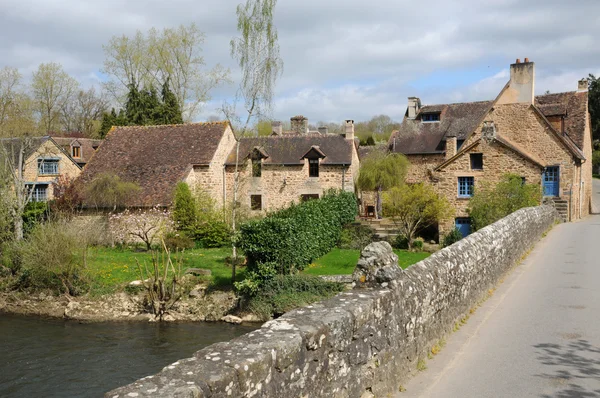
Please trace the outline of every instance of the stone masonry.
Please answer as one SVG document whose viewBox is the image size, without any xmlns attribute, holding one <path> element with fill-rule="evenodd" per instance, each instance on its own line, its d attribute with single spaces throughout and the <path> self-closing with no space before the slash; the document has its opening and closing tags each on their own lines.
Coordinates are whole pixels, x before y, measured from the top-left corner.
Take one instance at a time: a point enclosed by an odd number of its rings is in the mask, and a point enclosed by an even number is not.
<svg viewBox="0 0 600 398">
<path fill-rule="evenodd" d="M 391 280 L 343 293 L 329 300 L 289 312 L 277 319 L 266 323 L 260 329 L 228 342 L 216 344 L 199 351 L 193 357 L 174 362 L 159 373 L 105 394 L 109 398 L 144 397 L 318 397 L 337 398 L 371 396 L 383 397 L 394 393 L 436 342 L 451 331 L 454 324 L 472 309 L 511 267 L 515 265 L 557 219 L 556 210 L 548 205 L 520 210 L 395 275 Z M 389 266 L 389 247 L 372 248 L 362 258 L 372 265 Z M 378 270 L 369 266 L 371 274 L 377 274 Z"/>
</svg>

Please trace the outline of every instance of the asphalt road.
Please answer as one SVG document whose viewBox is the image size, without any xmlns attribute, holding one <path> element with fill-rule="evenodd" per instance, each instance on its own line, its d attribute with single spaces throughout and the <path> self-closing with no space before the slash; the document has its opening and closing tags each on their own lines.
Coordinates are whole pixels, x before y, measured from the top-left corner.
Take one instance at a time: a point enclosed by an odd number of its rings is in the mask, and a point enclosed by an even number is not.
<svg viewBox="0 0 600 398">
<path fill-rule="evenodd" d="M 421 372 L 403 386 L 407 391 L 397 394 L 397 398 L 418 397 L 557 397 L 561 398 L 600 397 L 600 215 L 593 215 L 582 221 L 558 225 L 540 241 L 524 262 L 511 273 L 498 288 L 493 296 L 472 316 L 465 326 L 448 338 L 446 347 L 432 360 L 427 361 L 427 370 Z M 600 181 L 594 180 L 595 199 L 600 203 Z"/>
</svg>

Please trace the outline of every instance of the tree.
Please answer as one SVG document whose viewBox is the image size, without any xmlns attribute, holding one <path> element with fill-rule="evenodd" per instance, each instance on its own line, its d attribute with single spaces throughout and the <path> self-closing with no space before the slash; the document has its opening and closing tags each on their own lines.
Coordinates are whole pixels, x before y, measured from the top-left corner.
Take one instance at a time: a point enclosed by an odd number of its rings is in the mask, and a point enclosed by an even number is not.
<svg viewBox="0 0 600 398">
<path fill-rule="evenodd" d="M 452 216 L 453 210 L 446 198 L 438 195 L 430 185 L 423 183 L 416 184 L 408 184 L 401 186 L 397 186 L 384 193 L 384 211 L 387 216 L 391 217 L 394 222 L 399 228 L 400 232 L 408 241 L 409 248 L 412 248 L 415 235 L 418 229 L 429 227 L 440 220 Z"/>
<path fill-rule="evenodd" d="M 66 105 L 79 87 L 79 83 L 65 72 L 60 64 L 54 63 L 49 63 L 45 64 L 40 64 L 36 72 L 33 73 L 33 77 L 31 85 L 33 96 L 40 119 L 41 127 L 46 134 L 60 129 L 60 117 L 61 111 Z"/>
<path fill-rule="evenodd" d="M 237 249 L 235 237 L 236 231 L 236 214 L 238 190 L 240 182 L 239 163 L 239 139 L 245 136 L 252 120 L 259 120 L 270 112 L 276 82 L 283 70 L 283 62 L 280 56 L 277 31 L 273 23 L 273 12 L 278 0 L 247 0 L 245 4 L 239 4 L 237 8 L 237 29 L 241 36 L 231 40 L 230 44 L 232 57 L 236 60 L 242 71 L 242 77 L 238 90 L 238 97 L 242 98 L 246 115 L 245 121 L 237 131 L 236 157 L 232 201 L 232 228 L 234 236 L 232 247 L 233 254 L 232 281 L 235 281 L 237 254 Z M 236 113 L 234 105 L 223 105 L 223 111 L 233 128 L 240 119 Z"/>
<path fill-rule="evenodd" d="M 600 150 L 597 150 L 593 151 L 592 163 L 593 165 L 593 173 L 599 175 L 600 175 Z"/>
<path fill-rule="evenodd" d="M 161 93 L 162 97 L 161 109 L 160 116 L 159 120 L 160 124 L 182 124 L 183 120 L 181 108 L 179 101 L 174 93 L 170 90 L 169 78 L 163 84 Z"/>
<path fill-rule="evenodd" d="M 134 183 L 122 181 L 119 176 L 109 173 L 102 173 L 95 177 L 92 181 L 87 184 L 83 190 L 83 194 L 85 203 L 100 208 L 112 208 L 113 211 L 126 206 L 127 202 L 141 189 L 138 185 Z"/>
<path fill-rule="evenodd" d="M 170 213 L 166 210 L 154 207 L 146 210 L 131 211 L 127 209 L 120 213 L 110 215 L 109 220 L 111 227 L 115 234 L 115 240 L 121 243 L 125 243 L 129 242 L 131 238 L 140 240 L 146 245 L 146 249 L 149 251 L 152 245 L 159 237 L 163 237 L 174 228 Z"/>
<path fill-rule="evenodd" d="M 103 91 L 98 92 L 92 87 L 86 91 L 80 90 L 67 101 L 63 105 L 61 109 L 61 127 L 63 131 L 70 132 L 74 131 L 83 133 L 89 137 L 93 137 L 97 136 L 101 125 L 101 119 L 108 106 L 108 102 Z"/>
<path fill-rule="evenodd" d="M 197 205 L 188 184 L 184 182 L 181 182 L 177 184 L 175 191 L 173 211 L 172 215 L 177 229 L 187 231 L 196 224 L 198 215 L 197 210 Z"/>
<path fill-rule="evenodd" d="M 21 75 L 16 68 L 6 67 L 0 70 L 0 126 L 4 123 L 12 112 L 16 101 L 20 95 L 19 87 L 22 76 Z"/>
<path fill-rule="evenodd" d="M 361 162 L 357 182 L 357 187 L 362 190 L 367 191 L 375 191 L 377 200 L 375 212 L 377 218 L 381 218 L 382 210 L 381 193 L 394 187 L 399 187 L 403 185 L 409 165 L 408 161 L 404 155 L 385 152 L 382 147 L 377 150 L 374 150 Z"/>
<path fill-rule="evenodd" d="M 167 81 L 180 106 L 184 108 L 184 119 L 188 121 L 193 119 L 200 109 L 210 98 L 210 91 L 228 80 L 229 71 L 218 65 L 210 70 L 205 70 L 205 61 L 200 55 L 204 41 L 204 35 L 194 23 L 188 26 L 182 25 L 176 28 L 167 28 L 160 31 L 153 28 L 145 34 L 139 31 L 132 37 L 122 36 L 112 37 L 108 44 L 104 46 L 105 58 L 103 72 L 109 75 L 111 79 L 106 86 L 118 101 L 123 102 L 124 91 L 130 91 L 132 84 L 138 91 L 147 86 L 162 87 Z"/>
<path fill-rule="evenodd" d="M 520 176 L 515 174 L 505 174 L 500 181 L 495 186 L 488 182 L 484 183 L 475 189 L 473 197 L 470 199 L 467 211 L 472 220 L 472 228 L 476 231 L 508 215 L 521 208 L 539 205 L 541 198 L 541 193 L 539 185 L 535 184 L 526 184 Z"/>
<path fill-rule="evenodd" d="M 127 119 L 123 110 L 120 110 L 118 114 L 116 112 L 114 107 L 109 114 L 107 111 L 103 113 L 100 128 L 97 135 L 101 138 L 105 138 L 107 134 L 113 126 L 124 126 L 128 124 Z"/>
<path fill-rule="evenodd" d="M 588 83 L 588 105 L 591 119 L 592 129 L 592 136 L 594 140 L 600 140 L 600 78 L 596 78 L 593 74 L 589 74 Z"/>
</svg>

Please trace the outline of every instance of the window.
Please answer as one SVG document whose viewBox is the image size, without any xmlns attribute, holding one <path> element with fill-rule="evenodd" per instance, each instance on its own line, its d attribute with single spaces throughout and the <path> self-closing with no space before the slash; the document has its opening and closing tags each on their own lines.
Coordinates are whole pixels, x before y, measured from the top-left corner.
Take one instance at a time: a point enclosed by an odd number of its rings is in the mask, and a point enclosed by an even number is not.
<svg viewBox="0 0 600 398">
<path fill-rule="evenodd" d="M 250 195 L 250 202 L 251 210 L 262 210 L 262 195 Z"/>
<path fill-rule="evenodd" d="M 471 153 L 470 156 L 471 169 L 474 170 L 483 170 L 483 154 L 479 153 Z"/>
<path fill-rule="evenodd" d="M 27 184 L 28 195 L 29 194 L 31 194 L 31 201 L 36 202 L 43 202 L 47 201 L 47 191 L 48 185 L 46 184 Z"/>
<path fill-rule="evenodd" d="M 424 122 L 431 122 L 440 121 L 440 113 L 428 113 L 422 115 L 421 120 Z"/>
<path fill-rule="evenodd" d="M 465 141 L 464 139 L 457 139 L 457 151 L 461 148 Z"/>
<path fill-rule="evenodd" d="M 474 177 L 458 177 L 458 197 L 470 197 L 473 195 Z"/>
<path fill-rule="evenodd" d="M 39 174 L 42 175 L 54 175 L 58 174 L 58 168 L 59 160 L 57 159 L 38 159 L 38 166 Z"/>
<path fill-rule="evenodd" d="M 455 219 L 455 226 L 461 234 L 463 238 L 469 235 L 471 231 L 471 219 L 466 217 L 459 217 Z"/>
<path fill-rule="evenodd" d="M 309 177 L 319 177 L 319 159 L 309 159 Z"/>
<path fill-rule="evenodd" d="M 314 199 L 319 199 L 319 194 L 302 194 L 301 197 L 301 201 L 303 202 Z"/>
<path fill-rule="evenodd" d="M 255 177 L 261 177 L 262 171 L 262 163 L 260 158 L 258 159 L 252 159 L 252 176 Z"/>
<path fill-rule="evenodd" d="M 73 146 L 72 149 L 72 157 L 75 158 L 80 158 L 81 156 L 81 147 L 77 146 Z"/>
</svg>

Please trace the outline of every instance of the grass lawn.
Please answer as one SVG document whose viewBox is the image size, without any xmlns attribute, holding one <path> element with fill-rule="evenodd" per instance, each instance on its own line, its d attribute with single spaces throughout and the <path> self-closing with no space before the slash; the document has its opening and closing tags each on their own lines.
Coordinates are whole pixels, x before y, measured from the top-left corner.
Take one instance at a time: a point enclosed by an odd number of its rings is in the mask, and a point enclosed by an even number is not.
<svg viewBox="0 0 600 398">
<path fill-rule="evenodd" d="M 360 256 L 360 250 L 354 250 L 340 249 L 336 248 L 329 253 L 317 260 L 303 271 L 305 274 L 316 275 L 331 275 L 352 274 Z M 428 257 L 431 253 L 423 252 L 411 252 L 404 250 L 393 250 L 398 255 L 400 267 L 404 269 L 411 265 Z"/>
<path fill-rule="evenodd" d="M 136 263 L 136 257 L 142 266 L 146 263 L 151 270 L 152 262 L 150 252 L 140 252 L 129 249 L 123 249 L 99 247 L 89 249 L 88 268 L 92 281 L 92 293 L 103 294 L 115 292 L 121 287 L 134 280 L 140 280 L 140 275 Z M 198 249 L 186 250 L 183 256 L 182 269 L 191 268 L 203 268 L 212 270 L 212 283 L 217 286 L 225 286 L 230 285 L 231 275 L 231 268 L 225 264 L 225 258 L 231 255 L 231 248 L 218 248 L 214 249 Z M 243 268 L 238 271 L 236 279 L 241 281 L 246 276 Z"/>
</svg>

